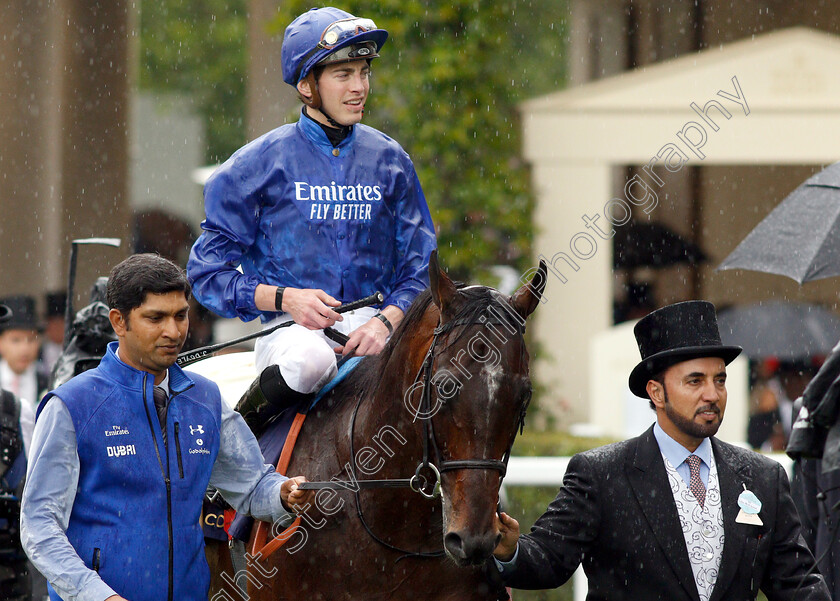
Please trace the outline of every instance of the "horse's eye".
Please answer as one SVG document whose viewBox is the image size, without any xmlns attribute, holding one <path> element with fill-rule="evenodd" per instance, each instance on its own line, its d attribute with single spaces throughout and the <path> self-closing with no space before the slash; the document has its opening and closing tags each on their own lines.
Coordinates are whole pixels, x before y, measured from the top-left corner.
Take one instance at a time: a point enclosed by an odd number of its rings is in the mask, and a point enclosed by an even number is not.
<svg viewBox="0 0 840 601">
<path fill-rule="evenodd" d="M 435 384 L 438 398 L 441 403 L 444 403 L 456 397 L 460 392 L 462 385 L 456 378 L 440 378 Z"/>
</svg>

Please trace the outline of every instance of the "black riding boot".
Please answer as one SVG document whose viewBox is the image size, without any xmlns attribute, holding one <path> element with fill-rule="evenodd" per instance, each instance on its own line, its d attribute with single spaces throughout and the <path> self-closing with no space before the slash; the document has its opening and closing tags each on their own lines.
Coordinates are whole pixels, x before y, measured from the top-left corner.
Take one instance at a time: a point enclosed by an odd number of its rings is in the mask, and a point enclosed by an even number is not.
<svg viewBox="0 0 840 601">
<path fill-rule="evenodd" d="M 285 381 L 277 365 L 270 365 L 254 381 L 238 403 L 235 409 L 241 414 L 252 431 L 256 436 L 260 435 L 271 420 L 285 410 L 313 397 L 314 393 L 302 393 L 291 389 Z"/>
</svg>

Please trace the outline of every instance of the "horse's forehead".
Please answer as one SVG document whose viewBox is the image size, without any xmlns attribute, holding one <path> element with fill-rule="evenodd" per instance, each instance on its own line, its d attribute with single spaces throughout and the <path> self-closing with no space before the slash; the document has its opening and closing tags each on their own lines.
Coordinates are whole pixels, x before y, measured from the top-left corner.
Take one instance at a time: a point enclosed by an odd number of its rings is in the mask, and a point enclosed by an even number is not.
<svg viewBox="0 0 840 601">
<path fill-rule="evenodd" d="M 505 297 L 499 291 L 491 287 L 486 286 L 482 285 L 470 285 L 458 289 L 458 292 L 463 293 L 467 293 L 479 291 L 484 291 L 489 295 L 495 300 Z"/>
<path fill-rule="evenodd" d="M 493 309 L 498 310 L 503 306 L 510 307 L 510 297 L 501 293 L 497 290 L 488 286 L 478 285 L 471 285 L 457 289 L 457 295 L 456 308 L 457 313 L 453 319 L 462 319 L 470 314 L 476 314 Z"/>
</svg>

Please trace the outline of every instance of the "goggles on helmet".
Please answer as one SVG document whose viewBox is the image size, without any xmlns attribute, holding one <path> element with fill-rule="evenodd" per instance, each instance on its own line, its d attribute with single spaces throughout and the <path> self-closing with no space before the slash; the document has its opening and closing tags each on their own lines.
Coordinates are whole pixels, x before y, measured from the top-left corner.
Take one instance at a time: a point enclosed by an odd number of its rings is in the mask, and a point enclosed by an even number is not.
<svg viewBox="0 0 840 601">
<path fill-rule="evenodd" d="M 366 18 L 360 18 L 354 17 L 333 22 L 323 31 L 318 47 L 328 49 L 332 48 L 351 37 L 361 33 L 374 30 L 377 28 L 373 20 Z"/>
</svg>

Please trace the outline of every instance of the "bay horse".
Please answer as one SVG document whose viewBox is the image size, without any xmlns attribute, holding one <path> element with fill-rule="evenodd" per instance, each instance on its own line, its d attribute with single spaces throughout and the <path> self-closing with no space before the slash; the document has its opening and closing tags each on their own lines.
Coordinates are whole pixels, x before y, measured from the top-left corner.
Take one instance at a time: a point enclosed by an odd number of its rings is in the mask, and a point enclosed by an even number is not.
<svg viewBox="0 0 840 601">
<path fill-rule="evenodd" d="M 300 525 L 284 546 L 266 558 L 251 552 L 247 577 L 249 601 L 275 601 L 284 599 L 331 600 L 482 600 L 499 598 L 488 580 L 486 565 L 501 536 L 494 527 L 499 492 L 511 448 L 530 399 L 529 358 L 523 335 L 525 320 L 539 304 L 547 277 L 542 261 L 530 282 L 509 297 L 485 286 L 457 287 L 440 268 L 434 252 L 429 263 L 430 288 L 416 299 L 381 354 L 364 358 L 352 373 L 311 410 L 298 437 L 287 473 L 305 475 L 309 481 L 337 481 L 341 483 L 318 491 L 314 505 L 303 513 Z M 377 479 L 373 488 L 363 488 L 365 480 Z M 255 527 L 247 549 L 254 551 Z"/>
</svg>

